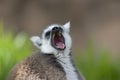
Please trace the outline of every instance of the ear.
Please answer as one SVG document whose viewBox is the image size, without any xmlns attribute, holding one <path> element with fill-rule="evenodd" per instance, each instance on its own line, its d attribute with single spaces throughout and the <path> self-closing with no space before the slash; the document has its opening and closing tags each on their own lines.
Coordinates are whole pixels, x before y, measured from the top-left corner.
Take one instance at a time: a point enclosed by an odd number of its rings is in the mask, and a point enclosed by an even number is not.
<svg viewBox="0 0 120 80">
<path fill-rule="evenodd" d="M 70 30 L 70 21 L 66 23 L 62 26 L 65 28 L 66 32 L 68 32 L 69 34 Z"/>
<path fill-rule="evenodd" d="M 42 44 L 41 38 L 38 36 L 34 36 L 30 38 L 30 39 L 36 47 L 40 48 Z"/>
</svg>

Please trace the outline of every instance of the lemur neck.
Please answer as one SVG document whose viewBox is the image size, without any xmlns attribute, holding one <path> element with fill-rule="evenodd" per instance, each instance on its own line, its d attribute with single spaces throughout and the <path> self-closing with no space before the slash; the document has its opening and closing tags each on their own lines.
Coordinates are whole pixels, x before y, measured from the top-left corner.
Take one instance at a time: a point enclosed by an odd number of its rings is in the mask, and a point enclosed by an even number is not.
<svg viewBox="0 0 120 80">
<path fill-rule="evenodd" d="M 71 53 L 70 51 L 66 51 L 69 53 L 64 52 L 66 53 L 62 52 L 64 53 L 58 53 L 61 54 L 58 58 L 57 56 L 58 61 L 62 66 L 66 74 L 66 76 L 67 80 L 83 80 L 79 73 L 80 72 L 76 70 L 78 69 L 76 69 L 74 64 L 72 60 Z M 65 55 L 65 54 L 69 54 L 70 55 Z"/>
</svg>

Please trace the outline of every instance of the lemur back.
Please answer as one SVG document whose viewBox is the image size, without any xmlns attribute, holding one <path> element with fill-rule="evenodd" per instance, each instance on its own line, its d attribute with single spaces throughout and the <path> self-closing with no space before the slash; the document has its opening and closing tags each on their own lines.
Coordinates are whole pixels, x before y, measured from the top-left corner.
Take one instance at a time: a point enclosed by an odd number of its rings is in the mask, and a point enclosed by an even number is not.
<svg viewBox="0 0 120 80">
<path fill-rule="evenodd" d="M 57 62 L 55 57 L 54 56 L 50 54 L 49 55 L 41 54 L 40 52 L 36 52 L 38 53 L 35 53 L 31 56 L 21 62 L 15 66 L 13 70 L 11 71 L 9 76 L 8 79 L 9 80 L 66 80 L 65 73 L 61 65 Z"/>
</svg>

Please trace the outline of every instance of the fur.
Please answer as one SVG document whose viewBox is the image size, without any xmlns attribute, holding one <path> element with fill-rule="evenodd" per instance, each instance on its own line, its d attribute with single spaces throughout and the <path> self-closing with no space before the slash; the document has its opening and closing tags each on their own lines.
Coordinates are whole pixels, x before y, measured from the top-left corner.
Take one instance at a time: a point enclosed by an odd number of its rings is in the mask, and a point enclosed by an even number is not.
<svg viewBox="0 0 120 80">
<path fill-rule="evenodd" d="M 31 40 L 35 46 L 41 50 L 41 53 L 36 53 L 24 60 L 19 64 L 13 68 L 9 77 L 8 80 L 84 80 L 84 79 L 78 71 L 74 65 L 72 59 L 71 55 L 71 51 L 72 41 L 69 33 L 70 31 L 70 22 L 67 23 L 63 25 L 59 25 L 55 24 L 48 27 L 44 30 L 41 37 L 39 36 L 33 36 L 31 39 Z M 59 50 L 54 48 L 51 44 L 51 37 L 50 35 L 48 39 L 46 39 L 45 34 L 49 31 L 50 31 L 55 27 L 59 27 L 63 30 L 62 32 L 63 38 L 64 36 L 66 48 L 63 50 Z"/>
</svg>

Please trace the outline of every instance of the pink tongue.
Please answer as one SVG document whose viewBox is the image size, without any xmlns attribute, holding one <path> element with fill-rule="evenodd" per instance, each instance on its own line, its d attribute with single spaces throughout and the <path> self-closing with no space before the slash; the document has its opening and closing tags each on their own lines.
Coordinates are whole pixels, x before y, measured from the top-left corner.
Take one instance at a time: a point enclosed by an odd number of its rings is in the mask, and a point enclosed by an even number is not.
<svg viewBox="0 0 120 80">
<path fill-rule="evenodd" d="M 59 48 L 64 49 L 65 45 L 63 44 L 65 43 L 59 42 L 56 43 L 57 48 Z"/>
</svg>

